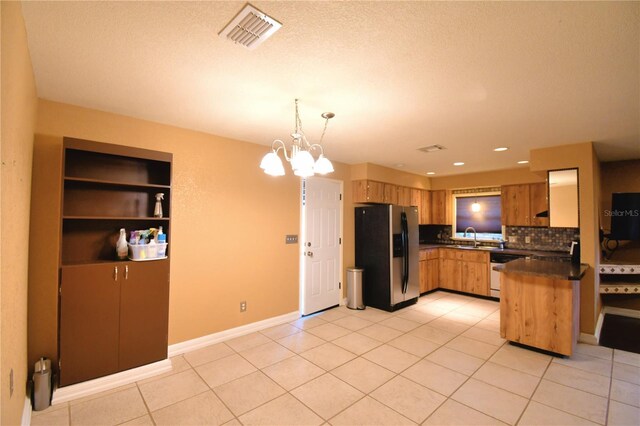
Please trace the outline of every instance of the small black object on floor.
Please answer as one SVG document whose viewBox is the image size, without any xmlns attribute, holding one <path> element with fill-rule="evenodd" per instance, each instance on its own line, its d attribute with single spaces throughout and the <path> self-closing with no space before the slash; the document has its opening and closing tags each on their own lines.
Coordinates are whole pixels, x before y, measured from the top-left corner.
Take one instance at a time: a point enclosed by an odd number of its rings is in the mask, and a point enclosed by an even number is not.
<svg viewBox="0 0 640 426">
<path fill-rule="evenodd" d="M 640 319 L 636 318 L 610 314 L 605 314 L 601 331 L 599 345 L 636 353 L 640 353 L 640 323 Z"/>
</svg>

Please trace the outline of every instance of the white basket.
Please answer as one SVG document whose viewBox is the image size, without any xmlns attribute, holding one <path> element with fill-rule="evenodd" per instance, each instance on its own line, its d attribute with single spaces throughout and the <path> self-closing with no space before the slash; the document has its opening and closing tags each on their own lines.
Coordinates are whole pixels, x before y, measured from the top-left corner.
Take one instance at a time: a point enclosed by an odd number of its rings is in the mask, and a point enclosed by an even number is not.
<svg viewBox="0 0 640 426">
<path fill-rule="evenodd" d="M 166 250 L 169 243 L 156 243 L 158 244 L 134 245 L 128 244 L 128 259 L 136 261 L 142 261 L 162 259 L 166 258 Z"/>
</svg>

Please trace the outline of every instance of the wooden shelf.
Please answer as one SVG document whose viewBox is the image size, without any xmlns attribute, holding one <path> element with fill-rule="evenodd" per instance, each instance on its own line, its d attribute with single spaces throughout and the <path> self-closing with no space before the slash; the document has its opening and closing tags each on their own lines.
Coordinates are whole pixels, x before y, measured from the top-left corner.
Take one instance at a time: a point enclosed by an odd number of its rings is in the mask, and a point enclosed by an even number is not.
<svg viewBox="0 0 640 426">
<path fill-rule="evenodd" d="M 168 221 L 171 219 L 167 217 L 158 218 L 154 217 L 121 217 L 99 216 L 63 216 L 63 220 L 102 220 L 125 221 Z"/>
<path fill-rule="evenodd" d="M 82 183 L 95 184 L 109 186 L 117 186 L 131 188 L 152 188 L 165 189 L 169 190 L 171 187 L 170 185 L 148 184 L 113 181 L 100 179 L 86 178 L 73 177 L 65 176 L 64 178 L 65 182 L 75 182 Z"/>
</svg>

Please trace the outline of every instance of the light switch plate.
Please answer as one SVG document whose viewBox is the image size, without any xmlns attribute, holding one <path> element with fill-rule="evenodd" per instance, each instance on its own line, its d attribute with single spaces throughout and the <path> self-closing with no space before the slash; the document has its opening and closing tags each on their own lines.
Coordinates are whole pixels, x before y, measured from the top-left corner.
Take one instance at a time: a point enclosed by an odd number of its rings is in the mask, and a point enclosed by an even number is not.
<svg viewBox="0 0 640 426">
<path fill-rule="evenodd" d="M 530 236 L 526 236 L 525 239 L 525 243 L 528 244 L 532 241 L 531 240 Z"/>
<path fill-rule="evenodd" d="M 286 235 L 285 238 L 285 244 L 297 244 L 298 242 L 298 235 Z"/>
</svg>

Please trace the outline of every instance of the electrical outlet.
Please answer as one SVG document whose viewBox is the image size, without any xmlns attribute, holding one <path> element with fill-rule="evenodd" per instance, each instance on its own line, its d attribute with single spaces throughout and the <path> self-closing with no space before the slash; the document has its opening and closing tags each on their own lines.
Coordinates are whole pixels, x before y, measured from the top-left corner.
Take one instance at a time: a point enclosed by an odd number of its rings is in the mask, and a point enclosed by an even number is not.
<svg viewBox="0 0 640 426">
<path fill-rule="evenodd" d="M 529 236 L 525 236 L 525 242 L 526 244 L 530 244 L 531 241 L 531 237 Z"/>
<path fill-rule="evenodd" d="M 245 301 L 241 301 L 240 304 L 240 312 L 245 312 L 247 309 L 247 302 Z"/>
<path fill-rule="evenodd" d="M 14 390 L 14 372 L 12 367 L 9 374 L 9 382 L 10 398 L 12 397 Z"/>
<path fill-rule="evenodd" d="M 298 235 L 286 235 L 285 238 L 285 244 L 297 244 L 298 242 Z"/>
<path fill-rule="evenodd" d="M 513 243 L 517 242 L 517 236 L 509 236 L 508 239 L 509 242 Z"/>
</svg>

